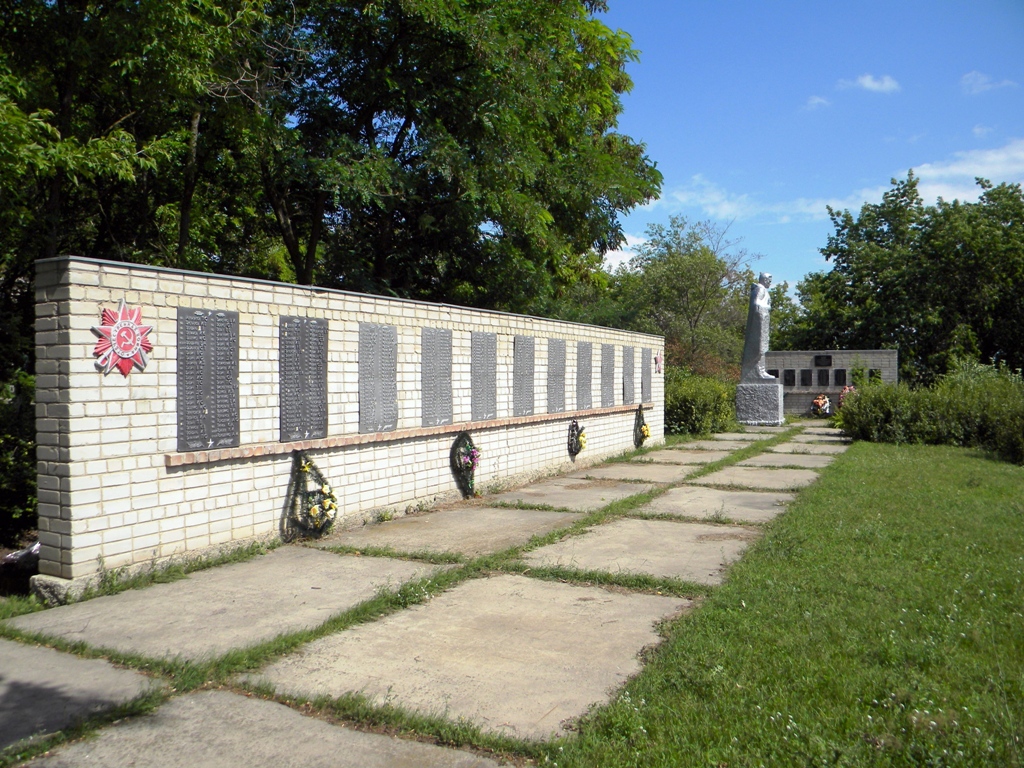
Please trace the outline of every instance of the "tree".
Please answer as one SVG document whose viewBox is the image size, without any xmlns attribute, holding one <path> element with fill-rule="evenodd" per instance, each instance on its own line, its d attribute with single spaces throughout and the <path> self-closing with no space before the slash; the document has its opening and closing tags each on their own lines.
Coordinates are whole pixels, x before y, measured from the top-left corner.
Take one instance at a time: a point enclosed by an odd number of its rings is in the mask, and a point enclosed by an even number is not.
<svg viewBox="0 0 1024 768">
<path fill-rule="evenodd" d="M 728 229 L 708 221 L 691 224 L 682 216 L 672 216 L 668 226 L 652 225 L 646 231 L 646 240 L 619 279 L 628 283 L 625 293 L 635 309 L 635 328 L 665 335 L 668 362 L 689 367 L 699 373 L 721 372 L 723 364 L 737 366 L 742 347 L 747 308 L 747 290 L 754 277 L 749 263 L 760 257 L 737 247 L 738 241 L 728 239 Z"/>
<path fill-rule="evenodd" d="M 491 4 L 440 3 L 433 0 L 388 0 L 373 4 L 308 2 L 296 5 L 301 41 L 303 76 L 286 83 L 260 105 L 268 127 L 261 162 L 263 186 L 299 281 L 421 298 L 515 308 L 594 269 L 594 256 L 622 242 L 618 214 L 656 195 L 661 177 L 638 144 L 614 131 L 622 93 L 631 86 L 623 68 L 635 55 L 625 34 L 611 31 L 591 15 L 600 5 L 572 0 L 513 0 Z"/>
<path fill-rule="evenodd" d="M 865 204 L 856 218 L 849 212 L 829 211 L 836 231 L 822 252 L 833 265 L 832 271 L 809 274 L 798 286 L 803 313 L 782 341 L 794 348 L 896 348 L 900 354 L 901 377 L 926 384 L 947 371 L 957 358 L 999 362 L 1018 368 L 1024 365 L 1024 303 L 1020 289 L 1024 275 L 1024 196 L 1019 185 L 993 185 L 979 178 L 983 193 L 977 203 L 939 201 L 933 206 L 924 206 L 917 189 L 918 182 L 911 172 L 905 181 L 895 180 L 880 204 Z"/>
</svg>

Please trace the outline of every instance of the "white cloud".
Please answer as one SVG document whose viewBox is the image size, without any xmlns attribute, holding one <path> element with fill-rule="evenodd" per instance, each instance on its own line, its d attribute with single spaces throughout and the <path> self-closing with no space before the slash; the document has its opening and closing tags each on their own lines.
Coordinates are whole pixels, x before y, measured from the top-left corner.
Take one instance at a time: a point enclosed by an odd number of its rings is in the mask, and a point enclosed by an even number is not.
<svg viewBox="0 0 1024 768">
<path fill-rule="evenodd" d="M 958 199 L 970 202 L 978 198 L 980 191 L 975 182 L 975 177 L 982 177 L 997 184 L 1002 182 L 1024 183 L 1024 139 L 1015 139 L 999 148 L 971 150 L 955 153 L 951 159 L 921 165 L 914 168 L 914 172 L 920 179 L 919 191 L 927 203 L 940 196 L 947 200 Z"/>
<path fill-rule="evenodd" d="M 983 138 L 992 132 L 993 128 L 978 124 L 972 129 L 973 135 L 977 138 Z"/>
<path fill-rule="evenodd" d="M 731 191 L 697 174 L 685 184 L 666 191 L 656 205 L 677 212 L 699 211 L 699 215 L 727 221 L 757 220 L 762 222 L 780 224 L 828 219 L 827 205 L 837 210 L 848 209 L 856 212 L 863 204 L 880 202 L 884 193 L 891 188 L 889 184 L 855 190 L 844 197 L 798 198 L 773 202 L 760 199 L 749 194 Z M 1024 183 L 1024 139 L 1015 139 L 999 148 L 958 152 L 948 159 L 916 166 L 913 170 L 919 181 L 919 191 L 926 204 L 932 204 L 939 197 L 948 200 L 975 201 L 981 191 L 974 180 L 978 176 L 994 182 Z M 893 177 L 904 178 L 906 169 L 893 172 Z"/>
<path fill-rule="evenodd" d="M 840 80 L 838 84 L 839 88 L 861 88 L 872 92 L 885 93 L 889 93 L 898 92 L 901 88 L 898 82 L 889 75 L 884 75 L 880 78 L 875 77 L 869 73 L 859 76 L 856 80 Z"/>
<path fill-rule="evenodd" d="M 830 102 L 824 98 L 813 94 L 807 101 L 804 108 L 807 110 L 813 110 L 830 105 Z"/>
<path fill-rule="evenodd" d="M 990 76 L 975 70 L 963 75 L 960 81 L 963 92 L 969 95 L 976 95 L 991 90 L 1007 87 L 1015 87 L 1017 83 L 1007 79 L 997 82 L 993 80 Z"/>
<path fill-rule="evenodd" d="M 624 245 L 621 249 L 611 250 L 606 253 L 604 257 L 604 269 L 609 272 L 613 271 L 620 265 L 628 262 L 635 254 L 635 249 L 647 241 L 645 237 L 636 236 L 626 233 L 625 237 L 626 241 Z"/>
</svg>

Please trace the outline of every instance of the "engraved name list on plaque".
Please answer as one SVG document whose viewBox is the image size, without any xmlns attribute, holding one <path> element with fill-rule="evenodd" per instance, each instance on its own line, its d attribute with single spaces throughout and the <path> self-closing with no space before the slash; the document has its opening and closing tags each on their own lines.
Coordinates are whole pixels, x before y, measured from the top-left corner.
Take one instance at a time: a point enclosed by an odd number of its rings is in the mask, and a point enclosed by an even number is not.
<svg viewBox="0 0 1024 768">
<path fill-rule="evenodd" d="M 328 417 L 327 394 L 327 369 L 328 323 L 326 319 L 287 316 L 280 319 L 279 330 L 279 365 L 278 369 L 280 428 L 280 442 L 323 438 L 327 436 Z"/>
<path fill-rule="evenodd" d="M 185 308 L 179 307 L 177 314 L 177 391 L 178 451 L 190 451 L 239 446 L 239 372 L 238 312 Z"/>
</svg>

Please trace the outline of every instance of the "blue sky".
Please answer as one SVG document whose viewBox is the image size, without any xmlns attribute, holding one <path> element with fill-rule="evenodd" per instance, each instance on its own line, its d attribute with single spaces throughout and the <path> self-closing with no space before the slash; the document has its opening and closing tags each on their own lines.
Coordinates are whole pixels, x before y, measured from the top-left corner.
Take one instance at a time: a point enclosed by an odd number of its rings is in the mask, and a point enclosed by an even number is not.
<svg viewBox="0 0 1024 768">
<path fill-rule="evenodd" d="M 976 198 L 975 175 L 997 182 L 1024 183 L 1024 0 L 820 2 L 738 2 L 730 0 L 609 0 L 610 11 L 600 17 L 609 27 L 630 33 L 641 59 L 628 68 L 635 88 L 625 96 L 619 130 L 642 142 L 664 176 L 661 199 L 632 212 L 622 220 L 631 243 L 640 241 L 649 223 L 667 223 L 671 214 L 731 224 L 730 231 L 750 251 L 764 255 L 754 266 L 794 285 L 808 272 L 829 268 L 819 253 L 832 230 L 825 205 L 857 211 L 864 202 L 878 202 L 894 176 L 902 178 L 913 167 L 926 201 Z M 611 266 L 629 254 L 621 252 L 609 255 Z"/>
</svg>

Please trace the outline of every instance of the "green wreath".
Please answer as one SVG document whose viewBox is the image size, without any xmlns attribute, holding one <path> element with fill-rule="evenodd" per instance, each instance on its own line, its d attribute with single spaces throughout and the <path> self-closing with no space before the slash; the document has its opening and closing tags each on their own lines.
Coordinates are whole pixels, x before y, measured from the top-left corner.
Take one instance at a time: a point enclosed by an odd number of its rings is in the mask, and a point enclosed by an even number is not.
<svg viewBox="0 0 1024 768">
<path fill-rule="evenodd" d="M 293 524 L 300 530 L 308 535 L 319 536 L 328 531 L 335 521 L 338 513 L 338 497 L 319 469 L 303 452 L 295 452 L 295 468 L 293 476 L 293 494 L 290 517 Z"/>
</svg>

